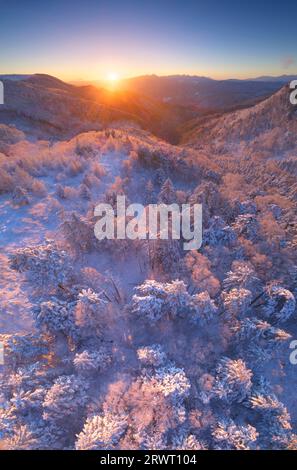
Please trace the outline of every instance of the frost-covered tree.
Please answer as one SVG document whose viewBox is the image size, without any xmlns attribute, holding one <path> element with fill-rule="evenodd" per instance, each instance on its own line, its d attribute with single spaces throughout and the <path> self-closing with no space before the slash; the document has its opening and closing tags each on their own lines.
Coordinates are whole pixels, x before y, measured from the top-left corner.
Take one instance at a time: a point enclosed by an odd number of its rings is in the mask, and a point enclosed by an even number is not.
<svg viewBox="0 0 297 470">
<path fill-rule="evenodd" d="M 192 296 L 187 292 L 187 288 L 183 281 L 176 280 L 169 283 L 162 283 L 152 280 L 147 280 L 141 285 L 135 288 L 136 292 L 132 299 L 132 312 L 147 319 L 153 324 L 164 317 L 177 318 L 175 317 L 187 318 L 195 323 L 204 323 L 210 319 L 216 311 L 214 303 L 209 297 L 208 293 L 203 293 Z"/>
<path fill-rule="evenodd" d="M 115 414 L 111 412 L 108 412 L 87 418 L 86 422 L 81 433 L 77 436 L 76 447 L 77 450 L 109 450 L 117 448 L 118 442 L 125 431 L 127 426 L 127 416 L 124 414 Z"/>
<path fill-rule="evenodd" d="M 30 281 L 35 286 L 48 289 L 47 291 L 57 287 L 60 284 L 68 284 L 73 280 L 74 274 L 72 264 L 70 259 L 66 252 L 62 250 L 51 240 L 46 240 L 45 245 L 38 245 L 30 247 L 20 248 L 10 255 L 10 267 L 20 272 L 26 272 Z"/>
<path fill-rule="evenodd" d="M 21 425 L 16 428 L 11 436 L 6 438 L 7 439 L 0 440 L 0 449 L 7 450 L 32 450 L 36 449 L 37 443 L 36 439 L 30 430 L 27 425 Z"/>
<path fill-rule="evenodd" d="M 10 401 L 13 407 L 14 412 L 18 413 L 20 415 L 26 415 L 34 411 L 40 411 L 41 409 L 44 398 L 47 391 L 46 384 L 42 384 L 43 386 L 33 389 L 26 391 L 22 389 L 15 391 Z"/>
<path fill-rule="evenodd" d="M 83 380 L 73 375 L 68 376 L 64 375 L 57 378 L 54 383 L 47 392 L 44 399 L 43 406 L 44 411 L 43 416 L 46 421 L 55 423 L 60 422 L 65 424 L 65 420 L 69 419 L 68 424 L 71 425 L 71 421 L 76 421 L 84 411 L 84 408 L 88 401 L 88 393 L 87 395 L 88 384 Z"/>
<path fill-rule="evenodd" d="M 66 242 L 69 246 L 73 253 L 75 253 L 77 256 L 83 253 L 86 253 L 91 251 L 97 247 L 97 240 L 94 234 L 94 225 L 89 221 L 85 218 L 74 212 L 73 212 L 68 220 L 65 220 L 60 227 L 64 238 Z"/>
<path fill-rule="evenodd" d="M 56 450 L 69 449 L 69 441 L 68 424 L 71 423 L 66 422 L 64 426 L 59 423 L 52 422 L 46 421 L 41 418 L 38 418 L 35 414 L 34 419 L 30 419 L 30 423 L 29 424 L 30 430 L 34 437 L 35 441 L 34 445 L 33 450 Z M 71 432 L 71 440 L 73 440 Z"/>
<path fill-rule="evenodd" d="M 189 302 L 189 295 L 187 292 L 185 284 L 181 281 L 176 280 L 171 283 L 162 283 L 152 280 L 147 280 L 141 285 L 135 288 L 137 294 L 134 295 L 132 301 L 132 308 L 133 312 L 148 319 L 149 321 L 153 323 L 159 320 L 166 315 L 170 315 L 174 317 L 182 313 Z"/>
<path fill-rule="evenodd" d="M 207 292 L 203 292 L 192 296 L 188 293 L 184 281 L 175 280 L 170 283 L 162 283 L 152 280 L 148 280 L 135 289 L 137 293 L 132 297 L 132 312 L 137 314 L 142 317 L 146 318 L 152 325 L 162 318 L 167 317 L 174 318 L 178 317 L 187 319 L 193 323 L 198 324 L 202 326 L 209 322 L 217 312 L 217 308 Z"/>
<path fill-rule="evenodd" d="M 251 392 L 252 382 L 251 380 L 252 376 L 252 372 L 246 366 L 243 360 L 240 359 L 234 360 L 227 358 L 220 359 L 220 361 L 216 369 L 216 379 L 214 389 L 215 395 L 219 398 L 229 403 L 236 402 L 241 402 L 247 398 Z"/>
<path fill-rule="evenodd" d="M 205 291 L 198 294 L 192 296 L 192 307 L 190 310 L 190 321 L 201 326 L 203 326 L 207 324 L 216 316 L 218 309 L 215 304 L 214 300 L 211 299 L 208 292 Z"/>
<path fill-rule="evenodd" d="M 98 371 L 102 372 L 107 368 L 111 361 L 111 355 L 107 348 L 102 346 L 99 349 L 92 351 L 85 350 L 80 353 L 76 354 L 73 361 L 75 369 L 79 374 L 86 375 L 93 374 Z"/>
<path fill-rule="evenodd" d="M 249 312 L 250 306 L 252 299 L 252 295 L 251 291 L 243 288 L 233 288 L 227 292 L 223 291 L 222 294 L 223 305 L 224 311 L 224 315 L 227 319 L 231 319 L 238 318 L 246 316 Z"/>
<path fill-rule="evenodd" d="M 243 354 L 245 358 L 249 358 L 254 366 L 258 363 L 262 364 L 267 361 L 270 360 L 274 353 L 291 338 L 291 335 L 285 331 L 271 325 L 267 322 L 256 318 L 246 318 L 233 327 L 233 331 L 235 332 L 235 336 L 234 341 L 238 350 Z"/>
<path fill-rule="evenodd" d="M 73 338 L 77 338 L 79 333 L 78 329 L 75 324 L 74 311 L 76 305 L 76 301 L 69 302 L 61 300 L 57 298 L 53 298 L 49 301 L 43 302 L 38 306 L 33 309 L 35 319 L 37 327 L 42 331 L 44 331 L 54 335 L 61 333 L 67 336 L 69 335 Z"/>
<path fill-rule="evenodd" d="M 185 268 L 190 271 L 191 275 L 191 279 L 196 289 L 200 292 L 207 291 L 210 295 L 212 297 L 218 294 L 220 290 L 220 284 L 219 280 L 215 277 L 211 269 L 211 263 L 208 258 L 197 251 L 192 250 L 188 253 L 184 259 Z"/>
<path fill-rule="evenodd" d="M 137 350 L 137 354 L 138 358 L 143 365 L 145 366 L 149 366 L 158 367 L 165 363 L 166 358 L 166 354 L 161 346 L 157 344 L 153 344 L 153 345 L 140 348 Z"/>
<path fill-rule="evenodd" d="M 137 293 L 133 295 L 132 302 L 132 312 L 140 316 L 148 319 L 152 323 L 154 323 L 161 319 L 165 312 L 166 289 L 163 284 L 153 280 L 147 280 L 141 285 L 136 287 L 135 289 Z"/>
<path fill-rule="evenodd" d="M 10 336 L 5 343 L 5 360 L 6 366 L 10 366 L 14 369 L 20 365 L 26 363 L 30 364 L 30 363 L 38 361 L 42 356 L 47 354 L 49 349 L 48 340 L 43 336 L 39 334 L 18 334 Z"/>
<path fill-rule="evenodd" d="M 248 450 L 255 449 L 258 435 L 257 431 L 254 427 L 249 424 L 245 425 L 237 425 L 232 419 L 224 418 L 218 422 L 212 433 L 213 438 L 215 443 L 215 449 L 222 450 Z"/>
<path fill-rule="evenodd" d="M 250 263 L 243 261 L 234 261 L 232 264 L 232 269 L 228 272 L 226 277 L 223 283 L 225 288 L 229 290 L 235 288 L 239 289 L 240 288 L 247 289 L 253 291 L 260 283 L 260 281 L 255 272 L 255 271 Z"/>
<path fill-rule="evenodd" d="M 162 450 L 167 449 L 167 444 L 166 439 L 163 432 L 162 432 L 154 430 L 152 432 L 142 431 L 140 434 L 139 443 L 140 441 L 139 446 L 140 450 Z"/>
<path fill-rule="evenodd" d="M 168 178 L 163 184 L 160 191 L 159 196 L 159 202 L 165 204 L 171 204 L 176 203 L 176 197 L 173 185 L 171 180 Z"/>
<path fill-rule="evenodd" d="M 292 434 L 292 435 L 289 440 L 287 447 L 286 445 L 286 450 L 295 450 L 296 452 L 297 448 L 297 436 L 296 434 Z"/>
<path fill-rule="evenodd" d="M 203 244 L 212 246 L 223 245 L 228 245 L 226 246 L 232 245 L 236 242 L 237 238 L 236 234 L 232 228 L 226 224 L 222 218 L 218 216 L 215 216 L 210 219 L 209 229 L 204 230 L 203 239 Z"/>
<path fill-rule="evenodd" d="M 186 317 L 189 311 L 192 306 L 192 298 L 187 291 L 186 284 L 182 281 L 176 280 L 169 283 L 165 284 L 166 298 L 166 307 L 172 316 L 175 317 L 179 316 L 182 317 Z"/>
<path fill-rule="evenodd" d="M 271 449 L 285 449 L 289 443 L 292 435 L 292 427 L 290 421 L 290 415 L 285 407 L 274 395 L 270 395 L 254 393 L 250 398 L 247 405 L 257 412 L 257 416 L 260 416 L 259 424 L 257 426 L 262 444 L 262 448 Z"/>
<path fill-rule="evenodd" d="M 78 296 L 78 301 L 75 308 L 75 320 L 76 324 L 80 329 L 81 334 L 86 337 L 100 334 L 100 329 L 102 321 L 102 315 L 105 311 L 108 302 L 102 298 L 101 294 L 96 293 L 91 289 L 83 289 Z"/>
<path fill-rule="evenodd" d="M 199 441 L 195 435 L 188 433 L 190 434 L 188 434 L 181 433 L 175 436 L 174 436 L 172 440 L 172 444 L 171 448 L 178 450 L 206 450 L 206 446 L 204 442 Z"/>
<path fill-rule="evenodd" d="M 268 322 L 252 317 L 253 318 L 247 318 L 243 320 L 233 327 L 233 329 L 236 333 L 236 338 L 238 342 L 251 341 L 252 339 L 258 341 L 259 339 L 267 337 L 267 333 L 269 333 L 272 327 Z"/>
<path fill-rule="evenodd" d="M 9 375 L 7 380 L 3 383 L 2 381 L 2 390 L 7 392 L 11 395 L 15 391 L 21 391 L 19 390 L 29 391 L 34 390 L 40 386 L 45 385 L 47 381 L 45 375 L 44 369 L 45 365 L 42 361 L 38 362 L 35 362 L 28 364 L 19 367 Z"/>
<path fill-rule="evenodd" d="M 222 197 L 220 193 L 219 188 L 216 184 L 211 181 L 203 181 L 192 193 L 189 198 L 189 204 L 202 204 L 203 208 L 203 221 L 208 222 L 210 216 L 215 214 L 221 209 L 223 204 Z"/>
<path fill-rule="evenodd" d="M 15 429 L 18 423 L 18 417 L 14 409 L 8 402 L 4 402 L 3 397 L 1 401 L 0 414 L 0 444 L 3 437 L 3 439 L 7 436 L 11 436 L 13 433 L 13 429 Z"/>
<path fill-rule="evenodd" d="M 233 230 L 235 231 L 238 236 L 243 236 L 249 240 L 253 241 L 257 239 L 259 235 L 259 223 L 257 220 L 256 216 L 253 214 L 242 214 L 237 217 L 235 221 L 232 225 Z"/>
<path fill-rule="evenodd" d="M 286 322 L 294 313 L 296 309 L 296 301 L 294 295 L 288 290 L 278 285 L 273 284 L 266 289 L 266 293 L 267 301 L 264 307 L 264 313 L 267 318 L 274 322 Z"/>
<path fill-rule="evenodd" d="M 168 364 L 157 369 L 152 377 L 149 378 L 150 382 L 157 392 L 159 392 L 166 397 L 168 397 L 175 403 L 181 403 L 189 394 L 190 389 L 191 385 L 189 380 L 186 376 L 184 370 L 175 366 L 171 364 Z"/>
</svg>

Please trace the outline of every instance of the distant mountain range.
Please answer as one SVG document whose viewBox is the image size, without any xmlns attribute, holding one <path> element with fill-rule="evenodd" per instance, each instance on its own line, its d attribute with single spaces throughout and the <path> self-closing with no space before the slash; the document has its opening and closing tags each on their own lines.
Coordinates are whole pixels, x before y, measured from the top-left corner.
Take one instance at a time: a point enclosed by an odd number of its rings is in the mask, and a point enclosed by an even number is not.
<svg viewBox="0 0 297 470">
<path fill-rule="evenodd" d="M 221 111 L 243 106 L 253 105 L 258 100 L 264 99 L 274 93 L 284 85 L 297 77 L 292 75 L 285 75 L 277 77 L 264 76 L 245 80 L 234 79 L 222 80 L 215 80 L 208 77 L 181 75 L 166 76 L 146 75 L 123 80 L 120 84 L 121 89 L 135 92 L 161 102 L 176 105 L 185 106 L 189 106 L 196 110 Z M 98 81 L 92 83 L 93 85 L 103 87 L 103 82 Z"/>
<path fill-rule="evenodd" d="M 241 106 L 247 106 L 253 104 L 258 100 L 266 98 L 282 87 L 284 83 L 283 79 L 276 80 L 239 80 L 235 79 L 225 80 L 214 80 L 210 78 L 202 77 L 180 76 L 159 77 L 155 76 L 145 76 L 125 80 L 122 86 L 129 90 L 133 90 L 137 92 L 158 100 L 174 104 L 192 106 L 201 109 L 206 109 L 216 111 L 226 110 Z"/>
<path fill-rule="evenodd" d="M 295 75 L 285 75 L 273 77 L 274 76 L 263 76 L 252 79 L 253 81 L 257 81 L 276 82 L 283 83 L 285 84 L 297 79 L 297 74 Z"/>
<path fill-rule="evenodd" d="M 96 86 L 88 84 L 75 84 L 67 83 L 49 75 L 41 74 L 32 75 L 4 75 L 0 76 L 5 86 L 5 105 L 0 107 L 0 124 L 12 125 L 36 138 L 66 138 L 87 130 L 98 130 L 112 123 L 118 122 L 140 127 L 172 143 L 179 143 L 184 134 L 189 135 L 199 125 L 212 118 L 217 118 L 224 113 L 250 107 L 271 96 L 296 76 L 260 77 L 248 80 L 216 80 L 206 77 L 180 75 L 160 77 L 153 75 L 122 80 L 118 89 L 113 91 L 105 88 L 103 82 L 95 82 Z"/>
</svg>

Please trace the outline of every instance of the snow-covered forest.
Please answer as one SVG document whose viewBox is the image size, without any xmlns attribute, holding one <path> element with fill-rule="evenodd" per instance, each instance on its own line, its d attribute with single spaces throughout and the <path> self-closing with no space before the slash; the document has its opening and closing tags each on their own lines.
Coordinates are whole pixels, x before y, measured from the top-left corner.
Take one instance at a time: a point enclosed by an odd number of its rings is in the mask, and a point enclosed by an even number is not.
<svg viewBox="0 0 297 470">
<path fill-rule="evenodd" d="M 297 338 L 297 211 L 297 114 L 287 99 L 288 92 L 286 87 L 275 95 L 251 108 L 226 114 L 192 130 L 180 145 L 173 145 L 130 122 L 111 123 L 70 136 L 49 137 L 43 118 L 33 124 L 34 130 L 22 124 L 0 124 L 0 340 L 4 345 L 4 365 L 0 367 L 0 449 L 196 449 L 297 449 L 296 365 L 290 363 L 290 342 Z M 125 194 L 128 200 L 146 205 L 153 203 L 203 204 L 203 245 L 198 251 L 183 251 L 183 240 L 96 240 L 94 233 L 94 207 L 102 201 L 114 205 L 118 194 Z"/>
</svg>

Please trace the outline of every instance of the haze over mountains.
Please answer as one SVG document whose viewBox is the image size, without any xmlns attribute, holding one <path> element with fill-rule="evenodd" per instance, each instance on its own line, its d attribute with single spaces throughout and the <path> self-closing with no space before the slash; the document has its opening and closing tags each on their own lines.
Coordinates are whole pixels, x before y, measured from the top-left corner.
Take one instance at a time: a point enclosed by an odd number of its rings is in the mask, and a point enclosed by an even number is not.
<svg viewBox="0 0 297 470">
<path fill-rule="evenodd" d="M 187 124 L 191 128 L 195 118 L 199 118 L 240 108 L 250 106 L 270 96 L 293 77 L 262 77 L 252 80 L 214 80 L 203 77 L 179 76 L 159 77 L 154 75 L 139 77 L 121 81 L 117 90 L 106 89 L 103 84 L 75 86 L 48 75 L 37 74 L 33 75 L 4 75 L 0 77 L 5 84 L 5 105 L 0 107 L 0 123 L 13 125 L 37 137 L 70 137 L 83 130 L 98 130 L 111 123 L 118 122 L 137 125 L 172 143 L 178 143 L 188 129 Z"/>
<path fill-rule="evenodd" d="M 215 80 L 206 77 L 184 76 L 179 76 L 159 77 L 154 75 L 134 78 L 124 81 L 123 87 L 137 91 L 159 100 L 176 104 L 197 107 L 198 109 L 219 110 L 226 110 L 238 106 L 243 106 L 255 103 L 257 99 L 262 99 L 270 95 L 281 87 L 284 83 L 283 78 L 262 80 L 239 80 L 235 79 L 223 80 Z"/>
<path fill-rule="evenodd" d="M 146 75 L 121 80 L 121 88 L 139 93 L 166 103 L 170 102 L 176 104 L 216 110 L 221 109 L 229 109 L 235 106 L 245 105 L 254 103 L 258 99 L 262 99 L 270 95 L 284 85 L 297 77 L 297 75 L 284 75 L 276 77 L 270 76 L 265 76 L 242 80 L 236 79 L 217 80 L 207 77 L 183 75 L 162 76 L 152 75 Z M 100 87 L 104 87 L 104 82 L 100 81 L 90 82 L 79 82 L 73 82 L 78 85 L 85 84 L 91 84 Z"/>
</svg>

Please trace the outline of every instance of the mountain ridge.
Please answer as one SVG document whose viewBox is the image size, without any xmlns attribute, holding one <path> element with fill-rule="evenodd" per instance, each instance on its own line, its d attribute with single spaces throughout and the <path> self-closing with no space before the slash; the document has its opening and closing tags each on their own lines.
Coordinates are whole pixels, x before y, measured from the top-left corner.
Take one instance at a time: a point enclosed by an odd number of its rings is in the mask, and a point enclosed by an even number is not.
<svg viewBox="0 0 297 470">
<path fill-rule="evenodd" d="M 240 154 L 244 153 L 251 154 L 256 152 L 271 157 L 287 157 L 297 153 L 297 144 L 296 140 L 297 130 L 297 108 L 290 103 L 290 90 L 288 85 L 286 85 L 270 97 L 254 106 L 246 109 L 234 111 L 209 120 L 203 123 L 199 122 L 196 128 L 192 129 L 184 138 L 183 143 L 197 149 L 200 148 L 208 147 L 214 152 L 222 154 L 235 153 L 236 151 Z"/>
</svg>

